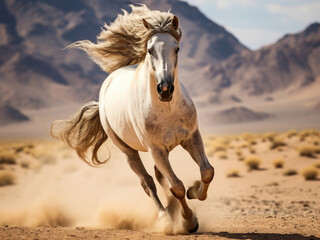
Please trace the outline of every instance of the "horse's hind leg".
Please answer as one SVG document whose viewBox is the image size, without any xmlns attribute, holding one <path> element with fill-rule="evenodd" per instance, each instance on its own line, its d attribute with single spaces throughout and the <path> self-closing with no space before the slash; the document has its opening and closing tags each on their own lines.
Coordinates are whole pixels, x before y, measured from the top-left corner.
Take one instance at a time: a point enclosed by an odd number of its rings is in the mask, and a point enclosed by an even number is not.
<svg viewBox="0 0 320 240">
<path fill-rule="evenodd" d="M 197 219 L 189 207 L 186 202 L 185 195 L 185 188 L 182 182 L 177 177 L 173 171 L 169 162 L 168 157 L 168 151 L 160 149 L 155 147 L 151 149 L 151 153 L 155 161 L 156 167 L 163 176 L 169 181 L 170 185 L 170 190 L 172 194 L 180 203 L 183 211 L 182 215 L 185 220 L 184 225 L 185 228 L 189 233 L 197 231 L 198 227 L 198 223 Z"/>
<path fill-rule="evenodd" d="M 182 143 L 182 147 L 186 149 L 197 164 L 199 165 L 201 174 L 201 181 L 196 181 L 193 187 L 188 189 L 187 194 L 188 199 L 194 199 L 205 200 L 207 196 L 207 192 L 209 187 L 209 185 L 213 178 L 214 174 L 214 169 L 209 162 L 205 154 L 203 143 L 199 130 L 197 130 L 190 138 Z"/>
</svg>

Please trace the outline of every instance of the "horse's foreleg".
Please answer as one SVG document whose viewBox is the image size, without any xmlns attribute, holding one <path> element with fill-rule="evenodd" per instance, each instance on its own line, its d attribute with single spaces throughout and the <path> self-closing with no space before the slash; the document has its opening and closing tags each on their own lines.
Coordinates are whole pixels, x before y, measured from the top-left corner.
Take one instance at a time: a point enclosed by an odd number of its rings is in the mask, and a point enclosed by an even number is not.
<svg viewBox="0 0 320 240">
<path fill-rule="evenodd" d="M 139 178 L 142 186 L 147 195 L 151 197 L 155 203 L 157 207 L 160 212 L 164 212 L 164 208 L 159 199 L 157 192 L 156 186 L 154 182 L 152 177 L 148 174 L 143 164 L 137 151 L 131 151 L 130 153 L 126 151 L 127 159 L 129 165 Z"/>
<path fill-rule="evenodd" d="M 187 194 L 188 199 L 194 199 L 205 200 L 207 197 L 207 193 L 209 185 L 213 178 L 214 174 L 214 169 L 209 162 L 205 154 L 203 143 L 199 130 L 197 130 L 192 136 L 181 144 L 183 148 L 184 148 L 188 151 L 195 162 L 199 165 L 201 174 L 201 181 L 196 181 L 193 187 L 188 189 Z"/>
<path fill-rule="evenodd" d="M 172 194 L 180 203 L 182 207 L 183 211 L 182 215 L 185 220 L 184 226 L 188 232 L 193 232 L 197 231 L 198 227 L 198 222 L 192 211 L 189 207 L 186 202 L 185 195 L 185 188 L 182 182 L 177 177 L 173 171 L 169 162 L 168 157 L 168 152 L 165 150 L 163 150 L 156 148 L 150 150 L 155 161 L 156 171 L 156 176 L 161 185 L 166 188 L 165 178 L 169 180 L 170 186 L 169 190 Z"/>
</svg>

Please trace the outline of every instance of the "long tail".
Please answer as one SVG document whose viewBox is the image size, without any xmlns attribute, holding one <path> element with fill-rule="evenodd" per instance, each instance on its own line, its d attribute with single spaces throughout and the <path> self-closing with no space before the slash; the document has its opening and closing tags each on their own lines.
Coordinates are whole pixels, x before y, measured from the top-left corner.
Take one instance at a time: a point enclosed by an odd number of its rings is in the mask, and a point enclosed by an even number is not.
<svg viewBox="0 0 320 240">
<path fill-rule="evenodd" d="M 97 102 L 89 102 L 82 107 L 79 112 L 76 113 L 66 120 L 58 120 L 53 122 L 50 129 L 50 135 L 55 138 L 61 140 L 67 144 L 75 150 L 80 158 L 90 166 L 95 166 L 103 164 L 110 159 L 110 154 L 106 160 L 102 161 L 98 160 L 98 151 L 102 144 L 108 139 L 108 135 L 105 132 L 100 122 L 99 113 L 99 106 Z M 89 148 L 92 148 L 92 154 L 91 161 L 87 161 L 86 154 L 88 152 Z"/>
</svg>

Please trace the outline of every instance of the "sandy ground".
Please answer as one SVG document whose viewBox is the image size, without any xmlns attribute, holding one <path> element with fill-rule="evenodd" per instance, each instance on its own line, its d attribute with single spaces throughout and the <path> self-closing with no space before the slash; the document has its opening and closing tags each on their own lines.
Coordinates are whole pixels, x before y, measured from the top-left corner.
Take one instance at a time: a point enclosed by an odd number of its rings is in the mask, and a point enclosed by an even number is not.
<svg viewBox="0 0 320 240">
<path fill-rule="evenodd" d="M 6 170 L 11 170 L 16 176 L 16 184 L 0 187 L 0 239 L 171 239 L 307 239 L 320 239 L 320 178 L 308 182 L 299 174 L 292 176 L 283 176 L 283 170 L 290 168 L 296 169 L 298 173 L 305 167 L 319 163 L 319 153 L 312 158 L 299 156 L 296 147 L 303 143 L 296 137 L 285 140 L 287 146 L 270 151 L 270 143 L 257 138 L 257 143 L 251 147 L 263 162 L 258 170 L 248 171 L 243 162 L 238 160 L 236 153 L 241 142 L 232 140 L 227 150 L 227 159 L 220 159 L 214 155 L 208 158 L 215 168 L 216 174 L 206 201 L 187 200 L 187 202 L 197 215 L 200 227 L 196 234 L 184 235 L 179 222 L 158 221 L 154 205 L 142 189 L 137 178 L 129 168 L 122 154 L 111 145 L 112 158 L 103 168 L 92 168 L 81 162 L 69 148 L 55 142 L 40 142 L 28 151 L 24 149 L 16 155 L 16 165 L 1 165 Z M 183 149 L 177 148 L 171 153 L 170 158 L 173 168 L 186 187 L 192 185 L 193 181 L 199 179 L 200 174 L 197 166 Z M 154 175 L 152 161 L 149 154 L 141 154 L 149 174 Z M 284 158 L 284 168 L 275 169 L 271 162 L 277 158 Z M 234 167 L 239 171 L 240 177 L 231 178 L 226 176 L 226 172 Z M 165 204 L 165 198 L 160 186 L 156 185 L 161 199 Z M 243 157 L 250 155 L 248 148 L 242 148 Z"/>
</svg>

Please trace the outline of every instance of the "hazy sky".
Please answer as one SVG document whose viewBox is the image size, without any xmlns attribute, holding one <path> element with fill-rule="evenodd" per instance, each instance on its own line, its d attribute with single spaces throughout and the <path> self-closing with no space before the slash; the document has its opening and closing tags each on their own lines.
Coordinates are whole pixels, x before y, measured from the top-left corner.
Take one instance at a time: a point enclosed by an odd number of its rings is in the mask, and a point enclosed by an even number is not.
<svg viewBox="0 0 320 240">
<path fill-rule="evenodd" d="M 264 45 L 270 44 L 276 41 L 286 33 L 295 33 L 301 31 L 311 23 L 314 22 L 320 22 L 320 0 L 185 0 L 191 5 L 197 6 L 207 17 L 226 28 L 226 29 L 232 33 L 244 44 L 248 47 L 254 50 L 259 48 Z"/>
</svg>

